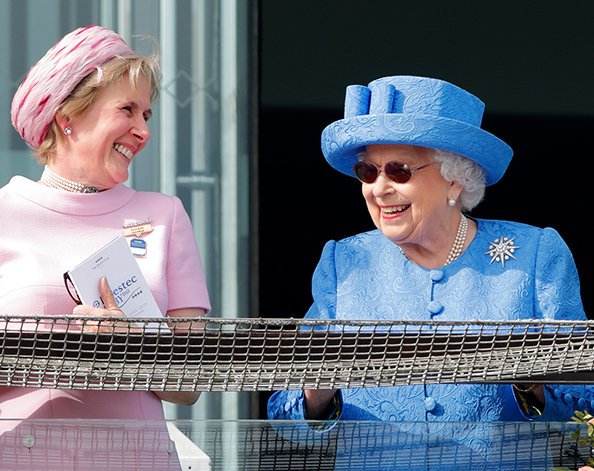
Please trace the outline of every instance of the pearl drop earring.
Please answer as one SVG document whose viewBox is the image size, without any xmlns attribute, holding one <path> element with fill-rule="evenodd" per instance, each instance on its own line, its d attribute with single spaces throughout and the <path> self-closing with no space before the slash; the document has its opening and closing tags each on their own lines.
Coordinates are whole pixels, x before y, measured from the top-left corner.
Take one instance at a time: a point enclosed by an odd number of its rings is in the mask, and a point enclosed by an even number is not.
<svg viewBox="0 0 594 471">
<path fill-rule="evenodd" d="M 456 202 L 456 200 L 452 197 L 450 197 L 448 201 L 448 202 L 451 207 L 455 206 Z"/>
<path fill-rule="evenodd" d="M 70 135 L 72 131 L 71 127 L 66 127 L 63 132 L 64 132 L 65 135 Z"/>
</svg>

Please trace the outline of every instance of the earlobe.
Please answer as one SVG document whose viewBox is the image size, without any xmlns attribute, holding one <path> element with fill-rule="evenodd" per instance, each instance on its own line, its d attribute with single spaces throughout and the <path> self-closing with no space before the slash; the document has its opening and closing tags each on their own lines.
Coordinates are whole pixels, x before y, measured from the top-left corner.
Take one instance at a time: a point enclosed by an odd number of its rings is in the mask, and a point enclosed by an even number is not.
<svg viewBox="0 0 594 471">
<path fill-rule="evenodd" d="M 55 114 L 55 120 L 59 128 L 65 135 L 69 135 L 71 133 L 71 129 L 69 120 L 59 112 Z"/>
<path fill-rule="evenodd" d="M 463 189 L 462 185 L 456 182 L 450 182 L 450 190 L 448 194 L 448 201 L 454 200 L 454 202 L 458 200 L 461 193 Z"/>
</svg>

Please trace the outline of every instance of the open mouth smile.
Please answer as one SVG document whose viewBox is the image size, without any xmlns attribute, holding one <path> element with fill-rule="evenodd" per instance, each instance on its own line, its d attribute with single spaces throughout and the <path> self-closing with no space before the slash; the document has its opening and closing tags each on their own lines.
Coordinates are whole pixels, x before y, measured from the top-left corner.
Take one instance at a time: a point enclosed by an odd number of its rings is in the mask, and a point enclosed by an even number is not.
<svg viewBox="0 0 594 471">
<path fill-rule="evenodd" d="M 398 216 L 398 215 L 406 210 L 411 206 L 409 205 L 402 205 L 398 206 L 380 207 L 382 215 L 385 218 L 390 218 Z"/>
<path fill-rule="evenodd" d="M 134 155 L 132 151 L 126 147 L 120 144 L 114 144 L 113 148 L 129 160 L 131 160 L 132 159 Z"/>
</svg>

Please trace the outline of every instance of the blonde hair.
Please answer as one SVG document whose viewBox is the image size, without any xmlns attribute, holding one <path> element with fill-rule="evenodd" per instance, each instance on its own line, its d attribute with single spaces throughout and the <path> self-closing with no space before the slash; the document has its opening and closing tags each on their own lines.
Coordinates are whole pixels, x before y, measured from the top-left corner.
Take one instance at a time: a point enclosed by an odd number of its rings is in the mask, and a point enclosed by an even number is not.
<svg viewBox="0 0 594 471">
<path fill-rule="evenodd" d="M 142 75 L 149 82 L 151 103 L 157 100 L 159 95 L 158 85 L 160 77 L 159 59 L 157 55 L 145 56 L 133 55 L 114 57 L 100 66 L 94 71 L 81 80 L 59 107 L 57 112 L 73 123 L 85 115 L 95 102 L 102 92 L 118 81 L 122 81 L 127 74 L 132 90 L 137 93 L 139 80 Z M 46 136 L 39 148 L 32 155 L 37 158 L 39 164 L 43 165 L 47 163 L 49 157 L 56 152 L 58 140 L 64 138 L 55 118 L 51 123 Z"/>
</svg>

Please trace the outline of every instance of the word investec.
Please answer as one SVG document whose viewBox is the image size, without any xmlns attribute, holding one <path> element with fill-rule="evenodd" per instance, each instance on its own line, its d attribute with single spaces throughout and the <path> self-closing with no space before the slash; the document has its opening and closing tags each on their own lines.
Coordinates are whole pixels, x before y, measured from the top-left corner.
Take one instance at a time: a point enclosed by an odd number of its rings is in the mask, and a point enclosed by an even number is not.
<svg viewBox="0 0 594 471">
<path fill-rule="evenodd" d="M 116 303 L 120 308 L 127 302 L 126 298 L 130 296 L 130 287 L 137 282 L 137 276 L 132 276 L 131 278 L 117 286 L 116 288 L 112 290 Z M 104 307 L 104 300 L 100 295 L 99 299 L 93 302 L 93 306 L 97 308 Z"/>
<path fill-rule="evenodd" d="M 121 293 L 125 290 L 130 289 L 128 288 L 138 281 L 136 276 L 132 276 L 130 279 L 124 282 L 112 290 L 115 297 L 116 296 Z"/>
<path fill-rule="evenodd" d="M 133 284 L 137 282 L 137 276 L 133 276 L 126 281 L 122 283 L 114 289 L 112 289 L 116 302 L 120 306 L 126 296 L 130 294 L 130 288 Z"/>
</svg>

